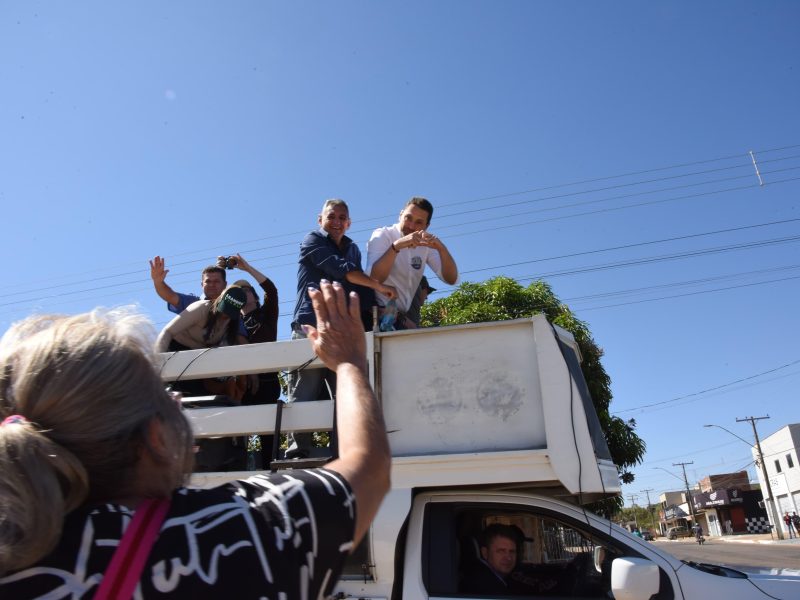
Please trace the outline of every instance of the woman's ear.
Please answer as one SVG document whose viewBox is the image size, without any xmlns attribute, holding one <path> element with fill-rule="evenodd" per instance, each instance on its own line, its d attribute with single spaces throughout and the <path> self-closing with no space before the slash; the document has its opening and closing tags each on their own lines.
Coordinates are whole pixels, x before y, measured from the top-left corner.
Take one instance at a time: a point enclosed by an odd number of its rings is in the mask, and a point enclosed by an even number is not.
<svg viewBox="0 0 800 600">
<path fill-rule="evenodd" d="M 134 493 L 139 497 L 165 497 L 170 495 L 172 491 L 181 485 L 185 474 L 192 469 L 187 465 L 180 465 L 176 463 L 177 457 L 168 436 L 169 430 L 158 416 L 154 416 L 149 419 L 145 428 L 143 443 L 140 448 L 139 459 L 135 468 L 135 482 L 133 486 Z"/>
<path fill-rule="evenodd" d="M 154 460 L 158 462 L 170 462 L 172 455 L 167 442 L 163 422 L 156 416 L 152 416 L 148 422 L 145 431 L 145 443 L 142 451 L 146 453 L 149 452 Z"/>
</svg>

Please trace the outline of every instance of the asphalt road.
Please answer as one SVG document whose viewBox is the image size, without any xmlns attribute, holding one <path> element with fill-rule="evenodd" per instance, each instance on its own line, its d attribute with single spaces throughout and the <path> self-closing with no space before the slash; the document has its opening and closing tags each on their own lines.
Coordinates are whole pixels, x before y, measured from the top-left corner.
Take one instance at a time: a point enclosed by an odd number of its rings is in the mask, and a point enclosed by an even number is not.
<svg viewBox="0 0 800 600">
<path fill-rule="evenodd" d="M 711 563 L 727 566 L 747 572 L 769 569 L 791 569 L 795 575 L 800 575 L 800 544 L 773 544 L 728 542 L 708 540 L 701 546 L 692 539 L 652 542 L 661 549 L 682 560 Z"/>
</svg>

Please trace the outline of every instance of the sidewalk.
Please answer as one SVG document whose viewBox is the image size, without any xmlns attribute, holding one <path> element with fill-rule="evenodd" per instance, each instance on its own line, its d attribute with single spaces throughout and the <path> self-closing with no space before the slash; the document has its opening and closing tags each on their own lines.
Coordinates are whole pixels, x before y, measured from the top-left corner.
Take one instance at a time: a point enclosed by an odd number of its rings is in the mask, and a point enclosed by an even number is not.
<svg viewBox="0 0 800 600">
<path fill-rule="evenodd" d="M 796 537 L 791 539 L 779 540 L 776 534 L 737 534 L 721 536 L 716 536 L 712 537 L 706 536 L 707 541 L 715 542 L 719 541 L 735 543 L 756 543 L 763 544 L 800 545 L 800 538 Z"/>
</svg>

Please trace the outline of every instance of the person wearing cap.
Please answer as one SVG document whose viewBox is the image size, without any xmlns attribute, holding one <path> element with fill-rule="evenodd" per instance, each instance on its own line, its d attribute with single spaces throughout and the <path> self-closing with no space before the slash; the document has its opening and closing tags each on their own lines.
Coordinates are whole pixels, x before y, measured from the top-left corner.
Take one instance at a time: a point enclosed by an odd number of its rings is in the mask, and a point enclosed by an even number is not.
<svg viewBox="0 0 800 600">
<path fill-rule="evenodd" d="M 278 306 L 279 302 L 277 288 L 271 280 L 248 262 L 240 253 L 235 257 L 235 267 L 247 273 L 256 281 L 263 291 L 263 303 L 259 302 L 259 295 L 247 279 L 236 280 L 233 284 L 245 291 L 247 299 L 241 311 L 243 323 L 248 335 L 248 343 L 260 343 L 275 342 L 277 338 Z M 277 372 L 248 375 L 247 389 L 241 400 L 242 405 L 276 404 L 280 396 L 281 388 Z M 261 467 L 268 468 L 273 442 L 273 436 L 261 435 L 260 440 Z"/>
<path fill-rule="evenodd" d="M 245 291 L 235 286 L 229 286 L 214 300 L 200 300 L 191 304 L 162 329 L 156 341 L 157 352 L 177 351 L 227 345 L 234 345 L 243 341 L 239 336 L 239 322 L 241 310 L 245 305 L 247 298 Z"/>
<path fill-rule="evenodd" d="M 436 290 L 436 288 L 431 287 L 426 277 L 423 276 L 409 308 L 406 314 L 407 322 L 406 321 L 407 328 L 419 328 L 421 316 L 420 314 L 421 308 L 430 294 Z M 409 320 L 414 327 L 410 327 Z"/>
<path fill-rule="evenodd" d="M 446 246 L 439 238 L 428 231 L 433 212 L 433 206 L 426 198 L 412 197 L 400 213 L 399 222 L 391 226 L 375 229 L 367 245 L 367 271 L 371 277 L 396 289 L 398 317 L 394 324 L 397 329 L 414 328 L 414 322 L 407 317 L 427 264 L 441 280 L 451 285 L 458 282 L 458 268 Z M 376 294 L 377 304 L 382 307 L 386 306 L 390 299 L 378 290 Z"/>
<path fill-rule="evenodd" d="M 259 302 L 258 294 L 248 280 L 242 279 L 235 281 L 232 285 L 240 288 L 245 291 L 247 298 L 246 302 L 241 312 L 243 321 L 248 334 L 248 342 L 253 343 L 275 342 L 277 338 L 277 325 L 279 313 L 278 306 L 278 292 L 274 283 L 262 273 L 251 265 L 241 254 L 236 254 L 236 268 L 242 270 L 254 278 L 264 293 L 264 299 L 263 304 Z"/>
</svg>

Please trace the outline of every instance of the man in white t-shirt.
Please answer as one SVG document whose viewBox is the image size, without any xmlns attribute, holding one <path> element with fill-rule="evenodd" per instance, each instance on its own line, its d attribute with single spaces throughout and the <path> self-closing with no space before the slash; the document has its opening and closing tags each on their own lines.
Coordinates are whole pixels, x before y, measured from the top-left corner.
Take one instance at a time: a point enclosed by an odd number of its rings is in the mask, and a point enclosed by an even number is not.
<svg viewBox="0 0 800 600">
<path fill-rule="evenodd" d="M 419 197 L 412 197 L 400 213 L 399 222 L 391 226 L 379 228 L 374 231 L 367 245 L 367 265 L 366 272 L 373 278 L 380 282 L 395 288 L 398 296 L 396 300 L 399 316 L 395 324 L 398 329 L 413 328 L 417 326 L 410 320 L 405 318 L 424 273 L 425 265 L 429 266 L 441 280 L 451 285 L 458 282 L 458 269 L 454 260 L 443 242 L 437 237 L 427 231 L 433 212 L 433 207 L 427 199 Z M 377 302 L 381 306 L 385 306 L 389 299 L 376 291 Z"/>
</svg>

